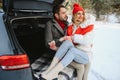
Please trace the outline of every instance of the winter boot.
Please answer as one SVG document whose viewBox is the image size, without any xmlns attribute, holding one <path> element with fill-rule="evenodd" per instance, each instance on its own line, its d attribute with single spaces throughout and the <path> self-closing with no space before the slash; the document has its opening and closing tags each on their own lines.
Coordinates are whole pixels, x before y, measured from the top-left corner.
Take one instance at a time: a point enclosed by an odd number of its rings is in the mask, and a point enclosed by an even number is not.
<svg viewBox="0 0 120 80">
<path fill-rule="evenodd" d="M 42 75 L 46 75 L 55 65 L 59 62 L 59 59 L 55 57 L 54 57 L 50 65 L 47 69 L 47 70 L 42 73 Z"/>
</svg>

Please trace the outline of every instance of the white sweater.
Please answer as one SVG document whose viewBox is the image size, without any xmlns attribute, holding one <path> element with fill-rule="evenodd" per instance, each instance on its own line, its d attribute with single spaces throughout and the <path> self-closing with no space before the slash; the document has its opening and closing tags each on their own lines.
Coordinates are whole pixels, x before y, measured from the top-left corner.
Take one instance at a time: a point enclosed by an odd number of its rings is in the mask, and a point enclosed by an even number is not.
<svg viewBox="0 0 120 80">
<path fill-rule="evenodd" d="M 79 44 L 75 46 L 77 47 L 76 48 L 80 49 L 81 50 L 86 52 L 89 56 L 90 57 L 92 53 L 92 49 L 91 51 L 93 42 L 94 34 L 94 28 L 92 31 L 88 32 L 84 35 L 78 34 L 73 34 L 75 35 L 71 38 L 73 38 L 73 42 Z M 86 28 L 87 26 L 92 24 L 93 26 L 93 24 L 87 21 L 80 25 L 81 27 L 82 28 Z"/>
</svg>

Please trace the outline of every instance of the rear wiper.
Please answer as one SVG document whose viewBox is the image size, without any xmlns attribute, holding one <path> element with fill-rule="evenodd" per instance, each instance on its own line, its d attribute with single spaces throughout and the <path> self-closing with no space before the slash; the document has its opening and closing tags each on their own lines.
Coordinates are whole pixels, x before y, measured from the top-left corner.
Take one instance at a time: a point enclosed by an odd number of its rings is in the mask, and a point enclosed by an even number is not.
<svg viewBox="0 0 120 80">
<path fill-rule="evenodd" d="M 47 10 L 25 10 L 19 9 L 21 10 L 16 10 L 14 11 L 25 12 L 51 12 Z"/>
</svg>

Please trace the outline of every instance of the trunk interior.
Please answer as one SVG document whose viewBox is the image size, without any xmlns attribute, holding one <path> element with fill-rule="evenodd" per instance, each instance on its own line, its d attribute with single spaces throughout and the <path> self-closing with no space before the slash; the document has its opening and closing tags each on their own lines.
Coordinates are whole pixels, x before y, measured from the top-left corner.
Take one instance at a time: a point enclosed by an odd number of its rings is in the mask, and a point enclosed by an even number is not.
<svg viewBox="0 0 120 80">
<path fill-rule="evenodd" d="M 25 51 L 28 55 L 31 63 L 35 62 L 34 61 L 45 53 L 46 53 L 47 50 L 45 46 L 44 33 L 45 23 L 50 19 L 48 18 L 27 18 L 23 19 L 17 19 L 12 21 L 12 23 L 13 29 L 17 38 L 19 43 L 20 43 L 21 46 Z"/>
</svg>

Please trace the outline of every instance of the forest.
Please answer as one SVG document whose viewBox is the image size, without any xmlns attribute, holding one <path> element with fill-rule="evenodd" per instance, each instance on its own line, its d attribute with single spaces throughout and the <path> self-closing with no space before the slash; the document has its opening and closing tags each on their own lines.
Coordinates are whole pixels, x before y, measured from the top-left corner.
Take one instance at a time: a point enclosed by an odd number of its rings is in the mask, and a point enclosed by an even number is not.
<svg viewBox="0 0 120 80">
<path fill-rule="evenodd" d="M 85 10 L 87 13 L 95 14 L 96 18 L 96 20 L 101 20 L 101 15 L 108 15 L 115 14 L 117 18 L 119 15 L 120 17 L 120 0 L 66 0 L 67 5 L 70 11 L 72 8 L 73 3 L 77 3 L 76 2 L 80 4 Z"/>
</svg>

